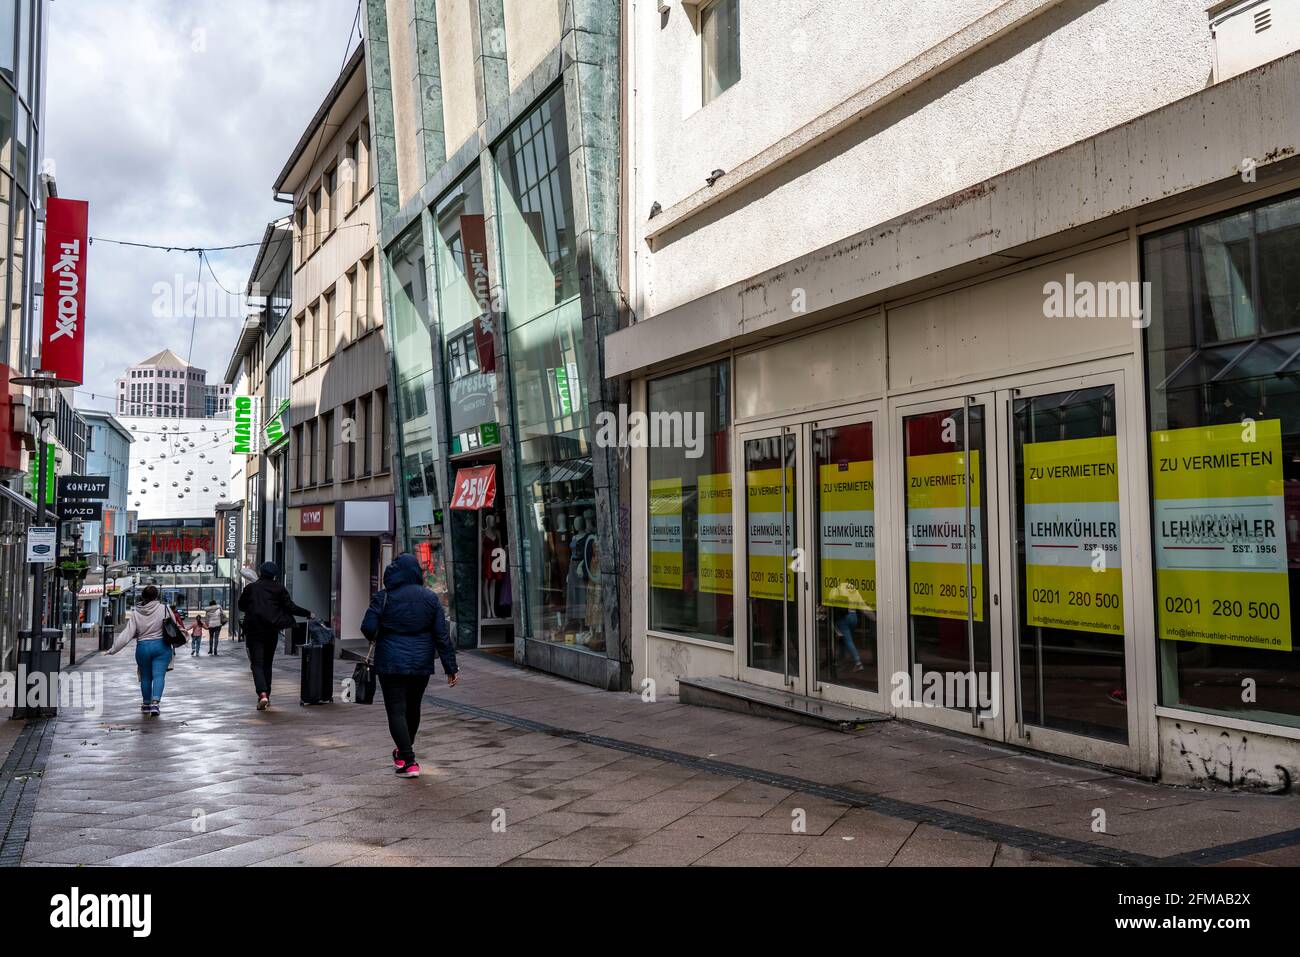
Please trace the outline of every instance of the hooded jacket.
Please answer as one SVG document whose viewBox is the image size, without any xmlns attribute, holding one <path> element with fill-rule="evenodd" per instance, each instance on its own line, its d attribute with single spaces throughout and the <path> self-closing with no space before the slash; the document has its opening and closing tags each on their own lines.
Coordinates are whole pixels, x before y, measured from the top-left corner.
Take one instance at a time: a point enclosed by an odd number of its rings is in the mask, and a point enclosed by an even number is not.
<svg viewBox="0 0 1300 957">
<path fill-rule="evenodd" d="M 109 652 L 115 655 L 134 640 L 148 640 L 163 638 L 162 628 L 164 619 L 169 613 L 167 606 L 157 600 L 136 605 L 132 610 L 130 618 L 122 631 L 115 640 Z"/>
<path fill-rule="evenodd" d="M 454 674 L 458 670 L 454 647 L 449 638 L 447 622 L 440 601 L 433 592 L 424 587 L 422 569 L 414 556 L 402 553 L 384 571 L 384 589 L 374 595 L 361 624 L 361 631 L 370 640 L 376 642 L 374 667 L 379 674 L 430 675 L 434 673 L 435 654 L 441 661 L 445 673 Z"/>
<path fill-rule="evenodd" d="M 287 590 L 275 580 L 274 576 L 278 571 L 273 563 L 265 563 L 261 568 L 258 580 L 242 589 L 238 603 L 239 610 L 245 614 L 242 629 L 246 638 L 261 639 L 277 639 L 279 630 L 294 626 L 294 616 L 309 617 L 311 612 L 293 602 Z"/>
</svg>

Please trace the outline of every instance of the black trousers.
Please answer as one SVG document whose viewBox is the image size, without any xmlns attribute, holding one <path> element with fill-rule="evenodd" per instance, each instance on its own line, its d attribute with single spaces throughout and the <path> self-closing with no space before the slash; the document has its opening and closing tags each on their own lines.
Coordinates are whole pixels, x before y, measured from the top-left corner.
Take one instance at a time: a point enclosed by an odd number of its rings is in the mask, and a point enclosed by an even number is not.
<svg viewBox="0 0 1300 957">
<path fill-rule="evenodd" d="M 379 674 L 378 678 L 381 688 L 391 736 L 401 758 L 408 761 L 414 760 L 413 743 L 419 728 L 422 698 L 429 682 L 429 675 Z"/>
<path fill-rule="evenodd" d="M 267 635 L 246 633 L 245 642 L 257 693 L 270 693 L 271 688 L 273 659 L 279 638 L 278 633 Z"/>
<path fill-rule="evenodd" d="M 221 627 L 208 627 L 209 637 L 210 638 L 208 654 L 216 654 Z"/>
</svg>

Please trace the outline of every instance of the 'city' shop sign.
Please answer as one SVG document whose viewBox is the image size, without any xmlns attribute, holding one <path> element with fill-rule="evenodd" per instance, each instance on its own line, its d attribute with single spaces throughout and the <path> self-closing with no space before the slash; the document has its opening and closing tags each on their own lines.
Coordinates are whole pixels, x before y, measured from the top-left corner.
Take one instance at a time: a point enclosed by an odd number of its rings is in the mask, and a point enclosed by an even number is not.
<svg viewBox="0 0 1300 957">
<path fill-rule="evenodd" d="M 41 369 L 54 375 L 55 384 L 65 386 L 81 384 L 83 379 L 88 232 L 88 205 L 85 201 L 51 197 L 46 202 L 43 287 Z"/>
<path fill-rule="evenodd" d="M 250 396 L 236 396 L 234 402 L 234 422 L 233 455 L 257 455 L 256 440 L 257 436 L 255 399 Z"/>
</svg>

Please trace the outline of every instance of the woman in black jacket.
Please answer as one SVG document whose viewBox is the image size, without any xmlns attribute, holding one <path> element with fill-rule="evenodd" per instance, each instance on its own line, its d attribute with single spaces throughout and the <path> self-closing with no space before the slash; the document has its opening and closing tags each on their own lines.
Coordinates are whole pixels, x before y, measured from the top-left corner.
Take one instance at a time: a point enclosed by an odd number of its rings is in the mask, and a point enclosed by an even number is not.
<svg viewBox="0 0 1300 957">
<path fill-rule="evenodd" d="M 420 770 L 412 746 L 419 726 L 422 698 L 434 669 L 435 654 L 442 663 L 449 687 L 458 684 L 458 668 L 443 609 L 436 595 L 424 587 L 422 570 L 415 556 L 405 553 L 396 557 L 384 572 L 384 589 L 374 595 L 361 624 L 362 633 L 371 641 L 374 665 L 382 692 L 391 735 L 395 745 L 392 756 L 396 773 L 403 777 L 419 777 Z"/>
</svg>

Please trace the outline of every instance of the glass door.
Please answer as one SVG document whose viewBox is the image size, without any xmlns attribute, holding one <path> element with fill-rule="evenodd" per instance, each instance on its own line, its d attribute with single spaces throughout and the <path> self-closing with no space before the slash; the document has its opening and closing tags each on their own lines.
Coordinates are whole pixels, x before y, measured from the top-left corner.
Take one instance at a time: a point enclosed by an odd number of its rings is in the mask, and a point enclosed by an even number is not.
<svg viewBox="0 0 1300 957">
<path fill-rule="evenodd" d="M 881 711 L 882 661 L 879 640 L 876 557 L 876 500 L 877 416 L 865 406 L 858 411 L 817 418 L 791 417 L 779 423 L 738 432 L 737 448 L 743 467 L 744 499 L 736 504 L 736 517 L 747 528 L 743 547 L 738 549 L 746 584 L 742 679 L 795 693 Z"/>
<path fill-rule="evenodd" d="M 810 449 L 807 483 L 811 486 L 810 528 L 816 536 L 811 551 L 813 586 L 812 615 L 807 653 L 814 666 L 815 680 L 810 693 L 846 703 L 880 710 L 881 661 L 876 550 L 876 416 L 860 415 L 838 419 L 816 421 L 807 426 Z"/>
<path fill-rule="evenodd" d="M 996 488 L 990 483 L 998 472 L 988 453 L 995 397 L 989 392 L 905 407 L 900 410 L 904 520 L 904 551 L 906 671 L 893 695 L 907 700 L 901 716 L 998 739 L 1003 737 L 1003 723 L 997 539 L 988 529 L 998 527 Z"/>
<path fill-rule="evenodd" d="M 746 531 L 744 552 L 746 592 L 746 631 L 742 678 L 766 685 L 803 693 L 800 640 L 802 553 L 796 553 L 798 529 L 798 499 L 800 427 L 786 426 L 741 436 L 745 495 L 741 503 Z"/>
<path fill-rule="evenodd" d="M 1005 612 L 1008 668 L 1016 718 L 1008 726 L 1008 740 L 1102 764 L 1135 768 L 1137 749 L 1130 746 L 1137 709 L 1131 693 L 1133 652 L 1130 587 L 1124 561 L 1129 547 L 1127 504 L 1127 464 L 1122 442 L 1123 378 L 1117 373 L 1054 382 L 1000 393 L 1002 424 L 1008 439 L 1007 509 L 1011 516 L 1007 575 L 1014 584 Z"/>
</svg>

